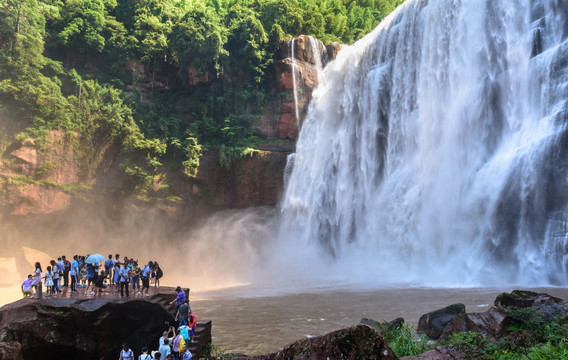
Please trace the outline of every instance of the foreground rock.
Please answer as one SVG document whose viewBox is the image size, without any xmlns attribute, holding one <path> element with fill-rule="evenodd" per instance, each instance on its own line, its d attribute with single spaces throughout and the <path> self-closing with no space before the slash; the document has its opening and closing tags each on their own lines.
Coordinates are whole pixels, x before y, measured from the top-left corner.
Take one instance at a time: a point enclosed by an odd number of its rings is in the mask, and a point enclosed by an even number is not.
<svg viewBox="0 0 568 360">
<path fill-rule="evenodd" d="M 463 332 L 477 332 L 490 341 L 497 341 L 505 336 L 508 323 L 505 312 L 499 309 L 491 308 L 485 312 L 479 313 L 473 313 L 459 314 L 449 323 L 445 326 L 439 338 L 441 340 L 449 339 L 452 334 Z"/>
<path fill-rule="evenodd" d="M 419 320 L 418 327 L 418 331 L 422 332 L 430 338 L 435 340 L 439 339 L 443 332 L 445 327 L 458 315 L 465 314 L 465 305 L 461 304 L 454 304 L 444 308 L 422 315 Z"/>
<path fill-rule="evenodd" d="M 245 357 L 237 357 L 232 359 L 263 360 L 316 360 L 339 359 L 365 359 L 369 360 L 380 359 L 398 359 L 392 351 L 384 339 L 368 326 L 364 325 L 359 325 L 354 327 L 338 330 L 322 336 L 298 341 L 287 346 L 282 350 L 276 353 L 266 355 Z"/>
<path fill-rule="evenodd" d="M 496 299 L 494 303 L 497 308 L 504 310 L 514 307 L 519 308 L 529 308 L 529 307 L 537 309 L 547 318 L 557 317 L 566 314 L 566 302 L 560 299 L 547 294 L 521 290 L 515 290 L 510 293 L 501 293 Z"/>
<path fill-rule="evenodd" d="M 127 342 L 131 348 L 138 351 L 143 346 L 147 346 L 155 342 L 165 327 L 165 323 L 173 321 L 172 315 L 159 304 L 143 300 L 135 300 L 124 302 L 105 299 L 26 299 L 4 306 L 0 311 L 0 342 L 21 343 L 21 358 L 26 359 L 70 359 L 74 358 L 89 359 L 115 359 L 119 353 L 122 342 Z"/>
<path fill-rule="evenodd" d="M 490 343 L 504 339 L 518 347 L 528 346 L 534 343 L 534 337 L 531 331 L 525 330 L 509 332 L 507 328 L 512 321 L 515 311 L 522 309 L 531 308 L 541 315 L 547 321 L 560 318 L 568 313 L 568 303 L 563 300 L 546 294 L 520 290 L 514 290 L 513 292 L 500 294 L 494 302 L 495 306 L 482 313 L 465 313 L 465 307 L 462 314 L 461 303 L 426 314 L 421 317 L 418 329 L 433 339 L 445 340 L 450 338 L 452 334 L 463 332 L 473 332 L 479 334 L 479 339 L 483 338 Z M 448 360 L 468 358 L 472 358 L 472 354 L 466 354 L 461 350 L 453 346 L 440 346 L 419 355 L 404 357 L 403 360 Z"/>
<path fill-rule="evenodd" d="M 163 306 L 175 293 L 156 293 L 150 298 L 131 298 L 125 301 L 114 296 L 90 298 L 86 296 L 34 299 L 23 299 L 0 308 L 0 359 L 117 359 L 123 341 L 138 355 L 143 345 L 157 350 L 159 336 L 174 320 L 170 310 Z M 197 354 L 203 353 L 211 342 L 211 322 L 198 323 L 196 341 L 191 349 Z"/>
</svg>

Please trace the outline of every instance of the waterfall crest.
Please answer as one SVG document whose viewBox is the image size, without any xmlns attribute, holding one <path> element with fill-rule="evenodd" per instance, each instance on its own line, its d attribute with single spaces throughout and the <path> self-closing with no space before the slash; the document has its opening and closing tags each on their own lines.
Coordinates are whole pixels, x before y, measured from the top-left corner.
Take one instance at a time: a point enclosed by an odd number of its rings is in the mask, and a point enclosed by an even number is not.
<svg viewBox="0 0 568 360">
<path fill-rule="evenodd" d="M 418 0 L 406 2 L 363 39 L 342 51 L 323 71 L 301 130 L 293 167 L 281 205 L 281 221 L 276 252 L 286 265 L 292 256 L 299 265 L 286 272 L 326 277 L 358 279 L 387 283 L 413 283 L 437 285 L 521 283 L 536 284 L 568 284 L 568 166 L 566 128 L 568 117 L 568 7 L 554 0 Z"/>
</svg>

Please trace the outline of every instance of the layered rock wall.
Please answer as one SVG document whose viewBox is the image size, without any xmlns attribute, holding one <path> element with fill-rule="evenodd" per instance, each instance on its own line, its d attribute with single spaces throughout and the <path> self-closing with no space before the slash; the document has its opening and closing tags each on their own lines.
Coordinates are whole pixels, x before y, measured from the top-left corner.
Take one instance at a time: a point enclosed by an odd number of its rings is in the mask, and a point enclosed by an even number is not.
<svg viewBox="0 0 568 360">
<path fill-rule="evenodd" d="M 275 85 L 274 89 L 275 95 L 266 107 L 264 114 L 252 125 L 256 133 L 274 139 L 287 139 L 296 140 L 301 126 L 302 121 L 306 112 L 314 89 L 318 83 L 318 73 L 330 60 L 334 59 L 341 46 L 335 42 L 326 47 L 322 42 L 307 35 L 301 35 L 293 39 L 282 43 L 278 53 L 279 58 L 274 67 L 274 73 Z"/>
</svg>

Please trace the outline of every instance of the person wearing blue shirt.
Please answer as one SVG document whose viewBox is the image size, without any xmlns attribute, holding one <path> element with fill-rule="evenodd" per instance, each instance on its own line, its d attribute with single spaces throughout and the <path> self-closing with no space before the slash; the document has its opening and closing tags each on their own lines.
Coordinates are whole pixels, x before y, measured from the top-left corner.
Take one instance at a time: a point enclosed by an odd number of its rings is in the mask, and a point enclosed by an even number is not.
<svg viewBox="0 0 568 360">
<path fill-rule="evenodd" d="M 94 285 L 95 280 L 96 282 L 97 277 L 97 273 L 94 264 L 87 264 L 87 286 L 85 290 L 85 294 L 86 296 L 88 292 L 91 285 L 92 284 Z M 91 294 L 94 295 L 94 292 Z"/>
<path fill-rule="evenodd" d="M 79 271 L 79 264 L 77 260 L 78 259 L 78 255 L 74 255 L 72 264 L 71 265 L 70 273 L 71 277 L 71 292 L 78 292 L 77 289 L 77 282 Z"/>
<path fill-rule="evenodd" d="M 190 360 L 192 359 L 192 355 L 190 351 L 189 350 L 189 344 L 187 343 L 185 343 L 183 349 L 182 356 L 182 360 Z"/>
<path fill-rule="evenodd" d="M 126 296 L 128 299 L 129 295 L 130 271 L 127 265 L 121 268 L 119 262 L 117 265 L 117 270 L 119 271 L 120 287 L 121 297 L 124 297 L 124 290 L 126 287 Z"/>
<path fill-rule="evenodd" d="M 104 262 L 105 272 L 107 275 L 112 273 L 111 270 L 113 263 L 112 256 L 110 253 L 108 256 L 108 259 Z M 110 279 L 112 285 L 113 282 L 112 275 Z"/>
<path fill-rule="evenodd" d="M 119 262 L 119 254 L 116 254 L 115 256 L 115 260 L 113 260 L 112 264 L 114 272 L 113 273 L 113 277 L 111 281 L 111 283 L 114 283 L 117 287 L 118 288 L 119 279 L 118 270 L 116 266 Z"/>
</svg>

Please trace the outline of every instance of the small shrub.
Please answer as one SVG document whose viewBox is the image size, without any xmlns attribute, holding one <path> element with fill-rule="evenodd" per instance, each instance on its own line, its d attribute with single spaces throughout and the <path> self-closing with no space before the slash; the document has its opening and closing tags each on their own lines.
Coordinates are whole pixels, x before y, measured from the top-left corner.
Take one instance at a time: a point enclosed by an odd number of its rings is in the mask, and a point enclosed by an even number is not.
<svg viewBox="0 0 568 360">
<path fill-rule="evenodd" d="M 403 324 L 397 327 L 392 327 L 388 324 L 383 324 L 376 322 L 377 326 L 381 329 L 384 338 L 388 343 L 390 347 L 396 355 L 397 357 L 410 356 L 421 354 L 427 350 L 427 337 L 424 335 L 413 335 L 412 331 L 407 325 Z"/>
</svg>

